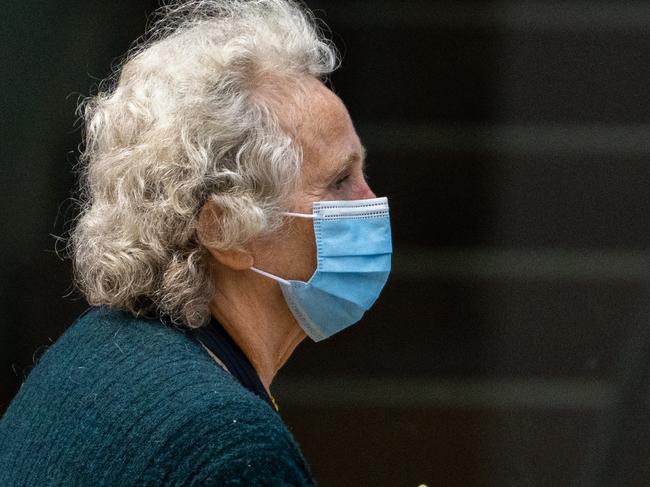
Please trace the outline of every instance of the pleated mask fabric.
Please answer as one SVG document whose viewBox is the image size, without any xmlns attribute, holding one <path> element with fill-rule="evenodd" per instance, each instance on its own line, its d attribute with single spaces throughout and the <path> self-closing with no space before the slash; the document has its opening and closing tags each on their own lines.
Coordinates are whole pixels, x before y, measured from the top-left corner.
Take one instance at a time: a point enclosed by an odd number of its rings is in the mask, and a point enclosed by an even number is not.
<svg viewBox="0 0 650 487">
<path fill-rule="evenodd" d="M 359 321 L 363 315 L 376 301 L 388 278 L 391 268 L 392 242 L 388 201 L 386 197 L 372 199 L 335 201 L 322 201 L 313 203 L 313 214 L 286 213 L 291 216 L 313 218 L 313 223 L 317 249 L 317 269 L 308 281 L 286 280 L 255 268 L 251 269 L 279 282 L 285 299 L 293 315 L 309 337 L 316 341 L 325 339 Z"/>
</svg>

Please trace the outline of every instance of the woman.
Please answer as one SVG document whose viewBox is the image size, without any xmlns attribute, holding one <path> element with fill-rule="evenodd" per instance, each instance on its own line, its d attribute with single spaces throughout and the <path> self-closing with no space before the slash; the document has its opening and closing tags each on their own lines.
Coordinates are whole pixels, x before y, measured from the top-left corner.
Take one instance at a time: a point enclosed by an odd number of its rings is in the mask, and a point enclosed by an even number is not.
<svg viewBox="0 0 650 487">
<path fill-rule="evenodd" d="M 70 240 L 76 283 L 92 306 L 43 356 L 0 421 L 0 485 L 312 485 L 310 472 L 298 448 L 276 411 L 269 387 L 275 375 L 306 335 L 319 341 L 356 322 L 378 296 L 390 270 L 391 242 L 386 198 L 376 198 L 363 176 L 364 151 L 343 103 L 320 81 L 337 67 L 335 51 L 320 35 L 309 13 L 287 0 L 187 2 L 166 7 L 145 41 L 132 50 L 112 81 L 84 105 L 85 147 L 81 160 L 81 210 Z"/>
</svg>

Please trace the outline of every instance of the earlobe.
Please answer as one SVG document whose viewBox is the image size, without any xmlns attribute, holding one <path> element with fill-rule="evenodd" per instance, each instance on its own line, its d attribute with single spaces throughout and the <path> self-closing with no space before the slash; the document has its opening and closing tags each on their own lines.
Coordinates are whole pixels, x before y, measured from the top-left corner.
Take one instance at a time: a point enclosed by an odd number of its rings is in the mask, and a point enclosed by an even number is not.
<svg viewBox="0 0 650 487">
<path fill-rule="evenodd" d="M 220 249 L 213 244 L 218 241 L 219 216 L 220 210 L 213 201 L 208 201 L 201 209 L 198 218 L 198 224 L 197 233 L 199 241 L 210 253 L 215 260 L 219 263 L 234 270 L 243 270 L 248 269 L 255 264 L 253 256 L 250 252 L 243 248 Z"/>
</svg>

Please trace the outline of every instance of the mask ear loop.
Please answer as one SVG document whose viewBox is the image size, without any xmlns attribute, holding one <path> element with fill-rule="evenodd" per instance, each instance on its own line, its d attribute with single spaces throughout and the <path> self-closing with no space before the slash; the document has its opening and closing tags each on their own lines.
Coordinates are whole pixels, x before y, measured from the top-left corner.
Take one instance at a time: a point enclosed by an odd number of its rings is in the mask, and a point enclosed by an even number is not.
<svg viewBox="0 0 650 487">
<path fill-rule="evenodd" d="M 249 269 L 257 273 L 272 279 L 283 284 L 291 286 L 290 282 L 280 277 L 267 272 L 252 266 Z"/>
<path fill-rule="evenodd" d="M 281 214 L 286 216 L 290 216 L 308 219 L 313 219 L 315 215 L 311 214 L 298 213 L 290 212 L 282 212 Z"/>
<path fill-rule="evenodd" d="M 280 277 L 267 272 L 252 266 L 249 269 L 259 274 L 267 277 L 283 284 L 290 286 L 291 284 L 290 282 Z M 315 215 L 311 214 L 307 214 L 290 212 L 282 212 L 282 215 L 302 218 L 307 219 L 313 219 Z"/>
</svg>

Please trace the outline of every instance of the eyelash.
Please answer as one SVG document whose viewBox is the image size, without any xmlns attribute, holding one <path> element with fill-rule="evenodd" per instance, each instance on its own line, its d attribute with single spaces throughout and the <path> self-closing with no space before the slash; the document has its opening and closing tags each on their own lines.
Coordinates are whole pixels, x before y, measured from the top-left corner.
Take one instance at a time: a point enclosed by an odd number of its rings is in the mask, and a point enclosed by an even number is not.
<svg viewBox="0 0 650 487">
<path fill-rule="evenodd" d="M 341 185 L 348 179 L 349 179 L 350 175 L 348 174 L 336 180 L 334 184 L 334 188 L 335 190 L 339 190 L 341 189 Z"/>
</svg>

